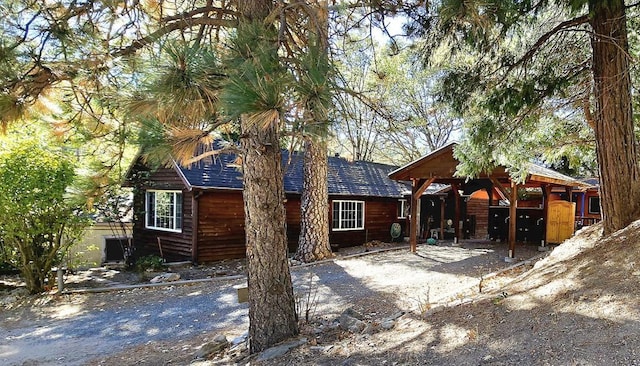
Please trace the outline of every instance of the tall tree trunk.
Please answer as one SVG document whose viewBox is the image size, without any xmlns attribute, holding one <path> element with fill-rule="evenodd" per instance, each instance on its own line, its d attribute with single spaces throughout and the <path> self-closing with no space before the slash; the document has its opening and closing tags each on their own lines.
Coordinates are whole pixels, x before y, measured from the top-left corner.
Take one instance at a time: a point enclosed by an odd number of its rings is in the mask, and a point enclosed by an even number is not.
<svg viewBox="0 0 640 366">
<path fill-rule="evenodd" d="M 627 226 L 637 217 L 640 197 L 637 181 L 639 176 L 631 97 L 627 32 L 624 0 L 589 0 L 590 15 L 592 13 L 591 24 L 594 31 L 592 38 L 594 88 L 596 102 L 595 125 L 596 144 L 600 178 L 600 191 L 605 236 Z"/>
<path fill-rule="evenodd" d="M 301 200 L 301 230 L 298 243 L 298 247 L 295 258 L 304 262 L 310 262 L 324 259 L 332 256 L 329 239 L 328 174 L 327 149 L 326 142 L 323 138 L 315 141 L 310 137 L 306 137 L 303 170 L 303 188 Z"/>
<path fill-rule="evenodd" d="M 272 126 L 265 130 L 260 126 L 252 125 L 242 121 L 243 132 L 246 137 L 241 141 L 244 154 L 243 174 L 244 188 L 243 194 L 245 210 L 246 251 L 248 263 L 249 313 L 250 328 L 249 335 L 251 352 L 258 352 L 298 333 L 295 304 L 287 256 L 286 217 L 284 202 L 283 176 L 278 135 L 278 125 Z"/>
<path fill-rule="evenodd" d="M 314 108 L 324 108 L 320 103 L 310 103 L 309 109 L 306 113 L 311 121 L 311 126 L 305 126 L 305 130 L 314 136 L 305 136 L 305 145 L 303 171 L 303 190 L 301 200 L 301 231 L 299 237 L 297 250 L 295 258 L 304 262 L 311 262 L 321 260 L 332 256 L 329 238 L 329 227 L 328 169 L 326 137 L 328 133 L 328 125 L 324 111 L 314 110 Z M 310 33 L 316 35 L 315 40 L 319 45 L 321 52 L 320 62 L 328 62 L 327 54 L 328 50 L 328 5 L 326 0 L 321 0 L 313 3 L 316 11 L 316 22 L 311 22 Z"/>
<path fill-rule="evenodd" d="M 250 326 L 249 330 L 250 352 L 256 353 L 299 333 L 298 329 L 293 291 L 287 256 L 286 217 L 284 202 L 283 176 L 279 136 L 280 124 L 278 120 L 256 123 L 244 115 L 241 119 L 243 162 L 243 171 L 246 244 L 246 254 L 248 263 L 249 313 Z M 272 6 L 271 0 L 243 0 L 238 3 L 240 12 L 244 15 L 239 26 L 247 19 L 258 21 L 266 18 Z"/>
</svg>

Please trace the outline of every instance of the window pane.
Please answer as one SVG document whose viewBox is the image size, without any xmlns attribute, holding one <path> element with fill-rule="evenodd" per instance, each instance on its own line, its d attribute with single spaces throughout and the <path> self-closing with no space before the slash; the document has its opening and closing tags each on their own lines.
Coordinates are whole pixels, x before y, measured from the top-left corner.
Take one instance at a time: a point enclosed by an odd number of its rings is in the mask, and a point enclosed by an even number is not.
<svg viewBox="0 0 640 366">
<path fill-rule="evenodd" d="M 333 210 L 332 225 L 333 229 L 360 229 L 364 228 L 364 203 L 360 201 L 333 201 Z"/>
<path fill-rule="evenodd" d="M 408 217 L 408 203 L 406 199 L 400 199 L 399 201 L 398 199 L 397 213 L 397 217 L 400 218 L 404 218 Z"/>
<path fill-rule="evenodd" d="M 340 202 L 335 202 L 334 200 L 333 205 L 332 225 L 333 229 L 339 229 L 340 227 Z"/>
<path fill-rule="evenodd" d="M 178 230 L 182 228 L 182 193 L 176 192 L 150 191 L 152 192 L 147 192 L 147 216 L 146 223 L 147 227 L 174 230 Z"/>
<path fill-rule="evenodd" d="M 155 192 L 147 192 L 147 209 L 146 207 L 147 214 L 146 223 L 147 221 L 147 226 L 155 226 Z"/>
<path fill-rule="evenodd" d="M 182 193 L 177 193 L 176 191 L 175 196 L 176 194 L 175 205 L 175 229 L 181 229 L 182 227 Z"/>
<path fill-rule="evenodd" d="M 589 197 L 589 205 L 588 212 L 592 214 L 597 214 L 601 212 L 600 207 L 600 198 L 598 197 Z"/>
<path fill-rule="evenodd" d="M 161 192 L 156 193 L 156 227 L 172 229 L 173 199 L 173 193 Z"/>
</svg>

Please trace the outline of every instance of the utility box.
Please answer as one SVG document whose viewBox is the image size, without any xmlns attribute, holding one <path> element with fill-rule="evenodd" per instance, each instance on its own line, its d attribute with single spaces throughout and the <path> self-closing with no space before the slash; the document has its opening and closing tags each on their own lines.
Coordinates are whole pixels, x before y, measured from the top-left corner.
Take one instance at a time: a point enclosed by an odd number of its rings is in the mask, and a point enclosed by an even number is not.
<svg viewBox="0 0 640 366">
<path fill-rule="evenodd" d="M 242 285 L 240 286 L 236 286 L 237 293 L 238 303 L 243 303 L 248 302 L 248 288 L 246 285 Z"/>
</svg>

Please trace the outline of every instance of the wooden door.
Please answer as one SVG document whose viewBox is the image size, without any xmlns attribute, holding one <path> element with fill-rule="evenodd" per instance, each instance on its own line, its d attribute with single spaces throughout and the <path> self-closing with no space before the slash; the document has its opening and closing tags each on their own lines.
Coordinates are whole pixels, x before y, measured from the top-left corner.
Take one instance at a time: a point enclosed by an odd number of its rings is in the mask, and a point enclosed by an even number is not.
<svg viewBox="0 0 640 366">
<path fill-rule="evenodd" d="M 572 236 L 574 232 L 575 218 L 575 203 L 559 200 L 549 202 L 547 217 L 546 240 L 549 243 L 561 243 Z"/>
</svg>

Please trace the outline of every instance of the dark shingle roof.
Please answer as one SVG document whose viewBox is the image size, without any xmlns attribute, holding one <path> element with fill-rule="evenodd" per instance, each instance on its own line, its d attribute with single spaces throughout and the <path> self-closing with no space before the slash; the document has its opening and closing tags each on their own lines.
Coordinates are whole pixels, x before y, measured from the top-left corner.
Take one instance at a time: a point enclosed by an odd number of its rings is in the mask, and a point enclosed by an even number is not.
<svg viewBox="0 0 640 366">
<path fill-rule="evenodd" d="M 328 189 L 330 195 L 389 197 L 400 197 L 410 193 L 410 186 L 406 183 L 389 179 L 388 174 L 398 167 L 383 164 L 360 161 L 351 162 L 339 157 L 328 157 Z M 227 189 L 243 189 L 242 176 L 236 164 L 236 156 L 232 154 L 221 154 L 212 159 L 206 159 L 187 167 L 178 167 L 180 172 L 191 187 Z M 301 153 L 293 153 L 283 150 L 282 157 L 284 172 L 284 188 L 287 193 L 302 193 L 302 171 L 303 157 Z"/>
</svg>

